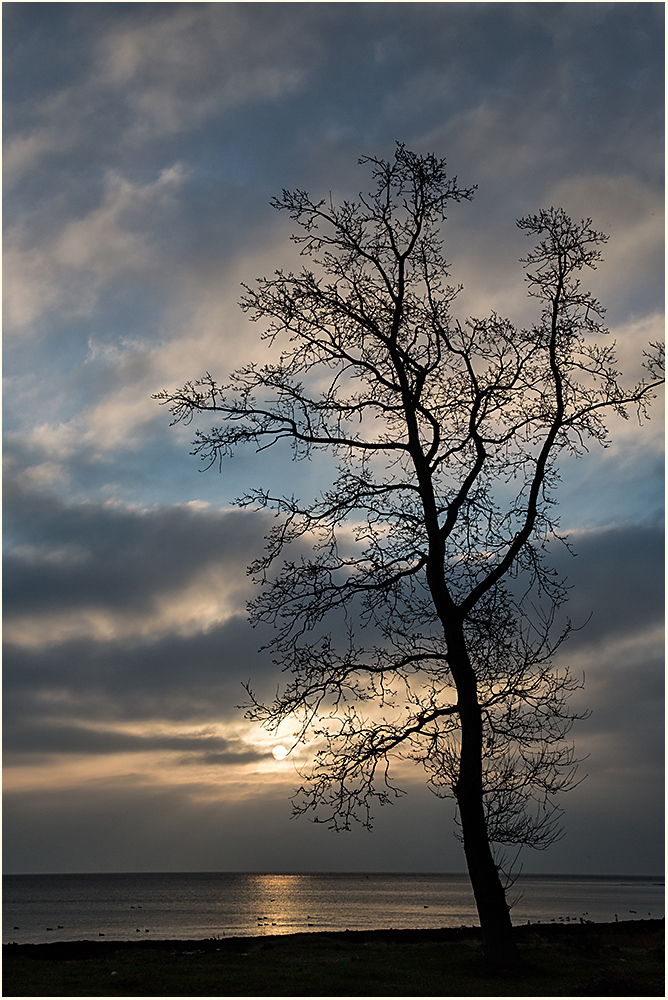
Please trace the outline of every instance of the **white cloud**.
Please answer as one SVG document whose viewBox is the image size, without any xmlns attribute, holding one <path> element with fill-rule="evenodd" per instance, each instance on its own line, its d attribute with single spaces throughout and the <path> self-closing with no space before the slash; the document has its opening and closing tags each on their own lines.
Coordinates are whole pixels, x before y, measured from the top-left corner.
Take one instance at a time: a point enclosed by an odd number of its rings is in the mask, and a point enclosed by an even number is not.
<svg viewBox="0 0 668 1000">
<path fill-rule="evenodd" d="M 168 270 L 161 248 L 148 232 L 134 233 L 129 226 L 139 213 L 156 211 L 174 196 L 183 174 L 177 168 L 167 171 L 151 184 L 137 187 L 118 177 L 111 178 L 102 205 L 78 222 L 70 223 L 54 241 L 34 251 L 33 259 L 42 281 L 35 279 L 36 299 L 28 299 L 27 278 L 22 275 L 12 293 L 16 300 L 15 317 L 22 302 L 28 305 L 21 319 L 34 328 L 43 309 L 65 313 L 85 308 L 94 317 L 96 292 L 117 281 L 132 280 L 140 270 L 164 283 L 165 311 L 162 316 L 157 344 L 148 334 L 143 340 L 140 329 L 112 344 L 90 335 L 77 379 L 86 377 L 85 364 L 104 371 L 95 399 L 72 412 L 64 380 L 53 383 L 39 370 L 28 379 L 12 381 L 6 391 L 15 401 L 15 413 L 26 414 L 19 429 L 6 432 L 6 440 L 38 467 L 46 463 L 66 478 L 66 464 L 78 456 L 102 462 L 120 451 L 136 450 L 168 423 L 168 413 L 151 396 L 164 388 L 174 388 L 209 371 L 222 382 L 233 369 L 245 363 L 266 361 L 266 345 L 261 339 L 261 325 L 252 324 L 239 307 L 241 282 L 261 273 L 269 273 L 289 256 L 288 221 L 270 214 L 262 245 L 229 261 L 183 261 L 183 267 Z M 36 421 L 29 403 L 37 391 L 42 401 L 40 413 L 52 411 L 52 417 Z M 88 277 L 87 299 L 76 299 L 73 293 L 83 274 Z M 169 432 L 189 443 L 193 429 L 180 427 Z M 76 266 L 65 266 L 64 261 L 76 261 Z"/>
<path fill-rule="evenodd" d="M 90 68 L 74 84 L 22 109 L 21 126 L 7 135 L 3 157 L 3 177 L 6 191 L 25 175 L 41 166 L 47 156 L 83 150 L 97 134 L 103 147 L 115 141 L 116 151 L 128 144 L 133 148 L 162 135 L 195 128 L 211 116 L 224 114 L 245 105 L 277 100 L 304 87 L 318 47 L 307 29 L 308 18 L 302 11 L 265 13 L 262 24 L 252 10 L 238 11 L 234 4 L 192 4 L 154 8 L 148 17 L 120 16 L 89 46 Z"/>
<path fill-rule="evenodd" d="M 26 334 L 45 317 L 90 315 L 94 309 L 100 289 L 120 279 L 135 280 L 139 273 L 151 270 L 156 260 L 152 253 L 149 220 L 168 208 L 183 179 L 183 168 L 177 164 L 163 170 L 154 181 L 144 184 L 134 184 L 113 171 L 107 173 L 101 203 L 80 218 L 64 219 L 57 232 L 33 243 L 25 227 L 20 222 L 10 228 L 5 238 L 4 275 L 5 324 L 7 332 Z"/>
<path fill-rule="evenodd" d="M 305 49 L 303 33 L 299 32 L 288 13 L 274 23 L 272 31 L 262 30 L 253 17 L 231 5 L 197 4 L 172 8 L 141 23 L 126 23 L 110 30 L 98 45 L 98 63 L 95 73 L 98 86 L 119 89 L 135 115 L 131 133 L 136 138 L 187 129 L 209 116 L 258 101 L 275 100 L 298 89 L 305 81 L 300 57 Z"/>
<path fill-rule="evenodd" d="M 65 149 L 72 140 L 56 127 L 44 125 L 22 134 L 12 136 L 7 142 L 3 154 L 3 176 L 6 192 L 28 170 L 35 166 L 46 154 L 55 150 Z"/>
<path fill-rule="evenodd" d="M 620 320 L 640 320 L 646 313 L 645 299 L 648 284 L 656 289 L 662 286 L 665 230 L 663 192 L 631 175 L 572 175 L 559 182 L 550 191 L 551 204 L 562 206 L 574 219 L 591 217 L 595 228 L 606 234 L 610 240 L 601 248 L 603 261 L 594 272 L 587 272 L 582 279 L 600 298 L 610 315 L 617 315 Z M 656 308 L 655 301 L 650 307 L 653 312 Z"/>
<path fill-rule="evenodd" d="M 38 166 L 48 154 L 65 152 L 80 141 L 83 136 L 87 97 L 75 88 L 64 88 L 20 116 L 22 123 L 26 117 L 32 119 L 32 125 L 23 124 L 20 130 L 7 135 L 3 148 L 3 181 L 5 193 L 11 189 L 24 175 Z"/>
</svg>

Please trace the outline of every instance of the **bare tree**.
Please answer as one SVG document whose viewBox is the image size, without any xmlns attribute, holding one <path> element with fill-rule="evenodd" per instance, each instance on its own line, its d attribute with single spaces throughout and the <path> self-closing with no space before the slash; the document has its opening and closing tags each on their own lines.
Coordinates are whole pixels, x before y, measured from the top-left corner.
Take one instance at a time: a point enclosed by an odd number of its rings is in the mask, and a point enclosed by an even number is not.
<svg viewBox="0 0 668 1000">
<path fill-rule="evenodd" d="M 298 460 L 325 449 L 337 456 L 336 482 L 312 502 L 255 490 L 236 502 L 278 512 L 264 554 L 249 570 L 263 585 L 250 619 L 275 626 L 270 647 L 289 680 L 271 705 L 250 696 L 249 715 L 272 730 L 285 720 L 294 722 L 296 742 L 316 741 L 312 767 L 293 801 L 296 809 L 341 830 L 357 819 L 369 827 L 373 802 L 384 804 L 401 792 L 391 774 L 392 761 L 409 759 L 422 765 L 436 794 L 453 796 L 488 960 L 497 964 L 512 962 L 515 954 L 498 850 L 508 845 L 546 847 L 559 832 L 553 796 L 574 783 L 574 752 L 568 736 L 574 718 L 566 702 L 579 681 L 553 665 L 553 653 L 569 630 L 552 628 L 567 587 L 544 562 L 548 543 L 559 532 L 553 505 L 560 456 L 585 452 L 589 441 L 606 444 L 605 413 L 634 407 L 641 418 L 661 379 L 659 347 L 646 356 L 647 377 L 627 390 L 620 385 L 612 344 L 603 343 L 602 306 L 579 285 L 579 272 L 597 263 L 604 238 L 588 220 L 576 224 L 560 209 L 544 210 L 517 223 L 538 244 L 524 260 L 528 292 L 540 305 L 540 316 L 530 329 L 520 329 L 496 314 L 462 323 L 451 314 L 458 289 L 450 287 L 440 232 L 449 203 L 470 199 L 474 191 L 447 177 L 443 159 L 413 154 L 398 144 L 393 162 L 365 156 L 376 184 L 370 194 L 338 205 L 286 190 L 273 206 L 290 214 L 306 266 L 298 273 L 280 271 L 246 288 L 241 307 L 264 326 L 263 336 L 277 354 L 274 364 L 245 366 L 220 385 L 210 375 L 157 398 L 170 406 L 176 423 L 210 411 L 224 419 L 210 431 L 196 433 L 195 451 L 209 466 L 249 441 L 260 451 L 288 439 Z M 296 556 L 280 564 L 291 544 Z"/>
</svg>

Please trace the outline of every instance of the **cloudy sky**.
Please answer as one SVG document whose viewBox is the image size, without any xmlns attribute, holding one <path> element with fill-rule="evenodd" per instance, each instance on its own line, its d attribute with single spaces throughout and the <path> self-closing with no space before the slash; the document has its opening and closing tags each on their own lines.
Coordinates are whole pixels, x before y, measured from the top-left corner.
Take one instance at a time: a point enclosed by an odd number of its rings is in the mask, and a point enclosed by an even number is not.
<svg viewBox="0 0 668 1000">
<path fill-rule="evenodd" d="M 359 155 L 391 156 L 396 142 L 444 157 L 462 184 L 478 184 L 474 202 L 453 207 L 445 239 L 454 282 L 464 282 L 457 313 L 481 315 L 493 309 L 522 323 L 533 317 L 517 258 L 527 251 L 514 219 L 555 204 L 611 237 L 589 287 L 602 299 L 625 373 L 637 375 L 644 343 L 661 336 L 663 300 L 663 3 L 3 3 L 4 27 L 5 717 L 5 872 L 150 870 L 465 870 L 460 846 L 453 836 L 453 806 L 430 795 L 418 773 L 405 775 L 409 795 L 377 815 L 374 833 L 335 834 L 289 815 L 295 763 L 272 758 L 273 738 L 242 718 L 243 680 L 270 691 L 277 679 L 244 615 L 252 590 L 244 569 L 262 547 L 264 515 L 235 510 L 232 499 L 250 486 L 285 484 L 305 497 L 324 483 L 319 463 L 287 467 L 284 455 L 241 453 L 219 473 L 200 473 L 187 428 L 174 428 L 150 395 L 210 370 L 217 378 L 266 349 L 238 307 L 239 284 L 291 261 L 290 222 L 268 205 L 281 188 L 304 187 L 314 195 L 353 196 L 367 183 Z M 662 869 L 662 500 L 662 414 L 658 405 L 649 424 L 612 424 L 612 445 L 562 469 L 561 518 L 579 555 L 561 563 L 574 587 L 570 611 L 575 623 L 592 620 L 563 650 L 563 658 L 587 680 L 581 700 L 593 713 L 575 732 L 587 780 L 564 799 L 566 837 L 547 854 L 526 854 L 525 871 L 655 873 Z"/>
</svg>

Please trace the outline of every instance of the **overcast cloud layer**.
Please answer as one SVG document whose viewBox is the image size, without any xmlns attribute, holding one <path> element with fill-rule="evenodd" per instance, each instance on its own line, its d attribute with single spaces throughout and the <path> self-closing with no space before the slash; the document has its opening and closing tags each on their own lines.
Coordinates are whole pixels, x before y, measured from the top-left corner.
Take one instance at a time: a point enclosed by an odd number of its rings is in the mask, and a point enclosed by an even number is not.
<svg viewBox="0 0 668 1000">
<path fill-rule="evenodd" d="M 376 832 L 339 836 L 288 817 L 294 764 L 271 757 L 274 739 L 242 718 L 243 680 L 270 692 L 278 678 L 244 616 L 253 589 L 244 569 L 262 547 L 266 516 L 232 508 L 235 495 L 261 483 L 310 495 L 327 481 L 318 462 L 289 466 L 287 453 L 241 453 L 222 470 L 199 474 L 188 429 L 172 428 L 150 394 L 210 371 L 221 378 L 236 364 L 262 358 L 265 347 L 237 306 L 240 283 L 292 262 L 289 221 L 269 208 L 270 197 L 291 186 L 338 197 L 355 195 L 368 179 L 356 158 L 366 154 L 391 156 L 396 141 L 443 156 L 463 184 L 479 184 L 474 202 L 453 207 L 445 238 L 453 281 L 465 284 L 457 309 L 462 317 L 496 311 L 521 323 L 533 317 L 517 258 L 527 251 L 515 218 L 557 204 L 609 234 L 604 261 L 588 283 L 604 304 L 624 372 L 637 376 L 644 344 L 663 336 L 663 3 L 205 3 L 49 4 L 4 2 L 5 734 L 5 871 L 204 870 L 464 870 L 460 846 L 452 835 L 452 805 L 428 794 L 418 773 L 405 776 L 410 794 L 378 816 Z M 580 698 L 593 712 L 574 732 L 588 779 L 564 800 L 566 837 L 548 854 L 526 855 L 525 871 L 656 873 L 662 868 L 663 448 L 659 407 L 648 424 L 613 423 L 611 446 L 563 468 L 561 519 L 578 555 L 554 554 L 573 586 L 569 612 L 576 625 L 592 619 L 559 653 L 588 682 Z"/>
</svg>

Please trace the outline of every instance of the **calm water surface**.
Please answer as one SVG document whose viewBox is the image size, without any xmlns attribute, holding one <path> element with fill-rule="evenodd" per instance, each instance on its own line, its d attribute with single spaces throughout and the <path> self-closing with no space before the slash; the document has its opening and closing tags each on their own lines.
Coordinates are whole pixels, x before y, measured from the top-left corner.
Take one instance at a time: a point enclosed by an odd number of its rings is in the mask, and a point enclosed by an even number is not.
<svg viewBox="0 0 668 1000">
<path fill-rule="evenodd" d="M 54 940 L 168 938 L 184 939 L 381 928 L 424 928 L 478 925 L 477 915 L 468 879 L 464 874 L 420 874 L 336 873 L 324 874 L 194 873 L 113 874 L 11 875 L 3 877 L 3 942 L 36 943 Z M 521 876 L 511 891 L 513 923 L 592 920 L 605 921 L 664 917 L 663 877 L 563 876 Z"/>
</svg>

